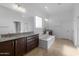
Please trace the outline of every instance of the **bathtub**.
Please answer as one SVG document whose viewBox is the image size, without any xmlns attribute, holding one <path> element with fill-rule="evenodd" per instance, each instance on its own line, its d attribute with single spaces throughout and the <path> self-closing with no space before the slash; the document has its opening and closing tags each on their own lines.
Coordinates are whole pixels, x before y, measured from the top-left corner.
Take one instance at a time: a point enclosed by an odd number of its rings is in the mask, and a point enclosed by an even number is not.
<svg viewBox="0 0 79 59">
<path fill-rule="evenodd" d="M 54 42 L 55 40 L 55 36 L 51 35 L 42 35 L 40 36 L 39 37 L 39 47 L 42 48 L 49 49 Z"/>
</svg>

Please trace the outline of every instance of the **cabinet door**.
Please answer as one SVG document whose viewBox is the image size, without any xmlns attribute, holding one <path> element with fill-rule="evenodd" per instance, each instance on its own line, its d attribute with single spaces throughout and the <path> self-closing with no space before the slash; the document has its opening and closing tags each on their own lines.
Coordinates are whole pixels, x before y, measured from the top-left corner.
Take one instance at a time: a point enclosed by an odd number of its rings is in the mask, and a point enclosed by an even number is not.
<svg viewBox="0 0 79 59">
<path fill-rule="evenodd" d="M 11 56 L 9 55 L 13 56 L 14 54 L 14 41 L 7 41 L 3 42 L 0 42 L 0 56 Z"/>
<path fill-rule="evenodd" d="M 25 54 L 26 44 L 26 38 L 22 37 L 24 38 L 19 38 L 15 40 L 15 54 L 16 56 L 20 56 Z"/>
</svg>

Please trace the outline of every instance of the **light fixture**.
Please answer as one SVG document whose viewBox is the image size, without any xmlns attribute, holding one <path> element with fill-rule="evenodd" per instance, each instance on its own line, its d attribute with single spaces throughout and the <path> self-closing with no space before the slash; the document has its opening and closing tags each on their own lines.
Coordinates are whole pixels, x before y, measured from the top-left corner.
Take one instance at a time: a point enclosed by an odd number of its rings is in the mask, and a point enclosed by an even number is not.
<svg viewBox="0 0 79 59">
<path fill-rule="evenodd" d="M 48 7 L 46 6 L 43 8 L 48 9 Z"/>
<path fill-rule="evenodd" d="M 16 4 L 13 4 L 13 9 L 17 10 L 17 11 L 25 13 L 26 11 L 26 9 L 20 5 Z"/>
<path fill-rule="evenodd" d="M 46 6 L 43 7 L 47 10 L 48 10 L 48 7 Z"/>
</svg>

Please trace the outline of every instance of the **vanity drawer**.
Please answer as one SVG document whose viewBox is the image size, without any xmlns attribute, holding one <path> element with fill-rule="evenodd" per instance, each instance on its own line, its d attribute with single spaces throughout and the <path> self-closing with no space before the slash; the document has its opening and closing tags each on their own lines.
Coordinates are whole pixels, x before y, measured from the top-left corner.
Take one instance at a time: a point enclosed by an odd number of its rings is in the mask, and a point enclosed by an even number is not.
<svg viewBox="0 0 79 59">
<path fill-rule="evenodd" d="M 37 40 L 33 40 L 35 41 L 27 42 L 27 46 L 30 46 L 38 43 L 38 41 Z"/>
<path fill-rule="evenodd" d="M 32 36 L 28 37 L 27 38 L 27 52 L 28 52 L 33 49 L 39 45 L 39 39 L 38 35 L 33 35 L 35 36 L 30 37 Z"/>
<path fill-rule="evenodd" d="M 37 40 L 33 38 L 30 39 L 27 39 L 27 43 L 30 42 Z"/>
<path fill-rule="evenodd" d="M 27 46 L 27 52 L 28 52 L 38 46 L 37 44 L 34 44 Z"/>
</svg>

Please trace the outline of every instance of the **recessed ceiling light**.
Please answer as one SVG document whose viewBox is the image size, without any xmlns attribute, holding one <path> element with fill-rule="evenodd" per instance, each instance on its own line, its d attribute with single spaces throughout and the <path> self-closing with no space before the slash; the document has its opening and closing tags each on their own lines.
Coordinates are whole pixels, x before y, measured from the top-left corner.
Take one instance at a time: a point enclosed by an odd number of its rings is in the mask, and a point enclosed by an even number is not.
<svg viewBox="0 0 79 59">
<path fill-rule="evenodd" d="M 46 5 L 44 8 L 48 9 L 48 7 Z"/>
<path fill-rule="evenodd" d="M 48 7 L 46 6 L 44 7 L 46 11 L 48 11 Z"/>
</svg>

